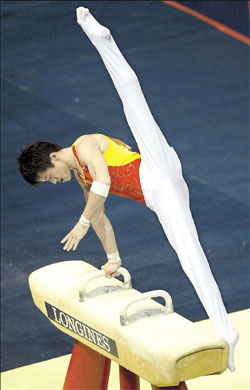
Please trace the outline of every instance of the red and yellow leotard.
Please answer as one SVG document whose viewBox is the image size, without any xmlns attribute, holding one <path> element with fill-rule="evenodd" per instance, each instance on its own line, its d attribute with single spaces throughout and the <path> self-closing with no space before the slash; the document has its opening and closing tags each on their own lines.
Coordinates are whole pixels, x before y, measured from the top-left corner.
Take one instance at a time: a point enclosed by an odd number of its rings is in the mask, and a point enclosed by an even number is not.
<svg viewBox="0 0 250 390">
<path fill-rule="evenodd" d="M 145 202 L 140 184 L 139 173 L 139 168 L 141 161 L 141 155 L 136 152 L 129 151 L 123 142 L 119 141 L 119 144 L 115 142 L 112 138 L 105 136 L 109 141 L 109 146 L 103 155 L 107 163 L 111 180 L 110 193 L 135 200 L 145 204 Z M 82 174 L 77 172 L 80 179 L 83 183 L 90 187 L 93 181 L 88 170 L 88 168 L 81 163 L 77 155 L 77 139 L 72 146 L 72 150 L 78 162 L 82 169 Z"/>
</svg>

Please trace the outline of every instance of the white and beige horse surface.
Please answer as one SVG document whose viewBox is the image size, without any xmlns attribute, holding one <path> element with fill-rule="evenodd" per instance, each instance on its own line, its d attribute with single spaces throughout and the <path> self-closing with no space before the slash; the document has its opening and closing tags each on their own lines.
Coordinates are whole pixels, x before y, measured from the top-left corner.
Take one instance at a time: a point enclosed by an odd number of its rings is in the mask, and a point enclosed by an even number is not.
<svg viewBox="0 0 250 390">
<path fill-rule="evenodd" d="M 112 360 L 153 384 L 157 386 L 164 386 L 177 385 L 181 381 L 205 375 L 222 373 L 226 370 L 228 359 L 228 345 L 222 338 L 218 337 L 208 330 L 202 328 L 178 314 L 174 312 L 171 297 L 166 291 L 158 290 L 142 293 L 132 288 L 130 273 L 124 268 L 119 269 L 124 278 L 124 283 L 115 278 L 106 279 L 104 273 L 86 262 L 77 260 L 71 260 L 52 264 L 34 271 L 29 278 L 30 287 L 34 303 L 53 324 L 63 332 Z M 151 298 L 162 297 L 164 301 L 164 306 Z"/>
</svg>

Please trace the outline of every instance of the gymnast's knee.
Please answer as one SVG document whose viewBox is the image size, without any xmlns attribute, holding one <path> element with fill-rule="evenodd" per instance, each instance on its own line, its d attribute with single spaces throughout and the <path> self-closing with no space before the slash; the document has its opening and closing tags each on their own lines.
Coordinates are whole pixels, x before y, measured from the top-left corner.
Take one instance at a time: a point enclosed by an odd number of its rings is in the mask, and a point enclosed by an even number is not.
<svg viewBox="0 0 250 390">
<path fill-rule="evenodd" d="M 129 68 L 125 70 L 122 74 L 120 78 L 120 81 L 128 87 L 133 87 L 137 85 L 139 83 L 138 80 L 137 76 L 133 69 L 129 66 Z"/>
</svg>

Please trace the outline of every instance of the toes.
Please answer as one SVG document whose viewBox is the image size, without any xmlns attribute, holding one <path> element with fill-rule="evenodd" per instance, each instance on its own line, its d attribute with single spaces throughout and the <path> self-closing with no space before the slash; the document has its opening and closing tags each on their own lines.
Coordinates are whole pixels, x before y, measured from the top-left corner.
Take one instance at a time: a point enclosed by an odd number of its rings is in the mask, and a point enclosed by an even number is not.
<svg viewBox="0 0 250 390">
<path fill-rule="evenodd" d="M 88 8 L 80 7 L 79 7 L 76 9 L 77 21 L 79 23 L 85 20 L 88 15 L 89 15 L 89 11 Z"/>
</svg>

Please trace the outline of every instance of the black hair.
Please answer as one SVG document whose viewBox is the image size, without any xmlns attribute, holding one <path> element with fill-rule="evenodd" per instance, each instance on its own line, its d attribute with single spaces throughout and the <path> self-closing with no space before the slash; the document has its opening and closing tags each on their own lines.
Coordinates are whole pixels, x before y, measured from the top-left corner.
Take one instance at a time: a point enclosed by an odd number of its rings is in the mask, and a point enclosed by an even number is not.
<svg viewBox="0 0 250 390">
<path fill-rule="evenodd" d="M 19 166 L 19 170 L 22 175 L 27 182 L 32 185 L 36 185 L 40 183 L 37 178 L 38 173 L 45 171 L 49 168 L 54 166 L 50 158 L 50 154 L 58 151 L 62 149 L 62 148 L 59 144 L 41 141 L 36 141 L 32 143 L 23 147 L 20 154 L 17 158 L 17 161 Z"/>
</svg>

